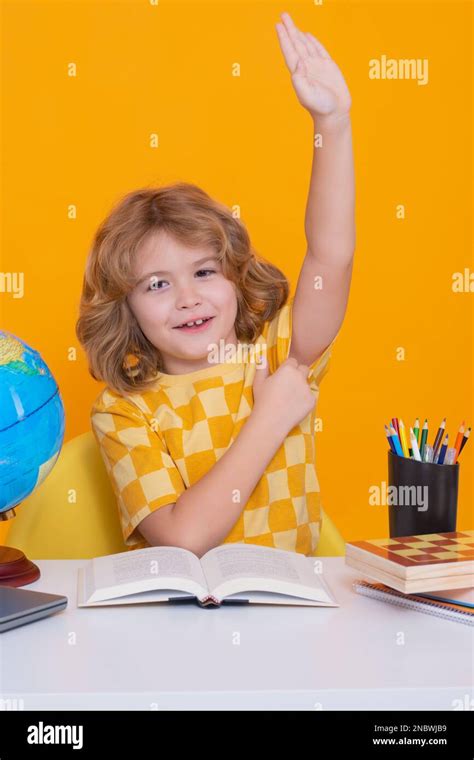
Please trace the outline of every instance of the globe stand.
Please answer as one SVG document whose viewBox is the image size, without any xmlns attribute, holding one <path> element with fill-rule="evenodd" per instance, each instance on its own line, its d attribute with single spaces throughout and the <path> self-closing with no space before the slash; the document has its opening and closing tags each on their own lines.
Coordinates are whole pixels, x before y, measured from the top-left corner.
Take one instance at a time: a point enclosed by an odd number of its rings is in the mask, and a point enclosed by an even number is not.
<svg viewBox="0 0 474 760">
<path fill-rule="evenodd" d="M 39 567 L 26 557 L 23 551 L 9 546 L 0 546 L 0 586 L 4 585 L 18 587 L 32 583 L 40 578 L 41 573 Z M 15 517 L 15 512 L 13 508 L 0 513 L 0 522 Z"/>
</svg>

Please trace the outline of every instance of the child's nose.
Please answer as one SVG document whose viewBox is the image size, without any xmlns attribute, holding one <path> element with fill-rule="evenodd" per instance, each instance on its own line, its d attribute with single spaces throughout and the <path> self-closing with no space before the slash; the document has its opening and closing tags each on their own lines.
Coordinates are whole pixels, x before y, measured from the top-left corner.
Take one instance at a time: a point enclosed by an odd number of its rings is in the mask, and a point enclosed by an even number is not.
<svg viewBox="0 0 474 760">
<path fill-rule="evenodd" d="M 177 295 L 177 300 L 176 304 L 178 308 L 187 307 L 192 308 L 200 303 L 200 297 L 194 285 L 190 285 L 181 287 Z"/>
</svg>

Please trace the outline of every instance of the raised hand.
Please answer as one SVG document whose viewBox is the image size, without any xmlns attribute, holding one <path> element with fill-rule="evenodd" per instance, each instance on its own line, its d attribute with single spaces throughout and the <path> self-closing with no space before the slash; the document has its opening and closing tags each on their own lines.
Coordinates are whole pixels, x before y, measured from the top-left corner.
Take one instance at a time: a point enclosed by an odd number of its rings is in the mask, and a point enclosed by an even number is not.
<svg viewBox="0 0 474 760">
<path fill-rule="evenodd" d="M 281 48 L 288 68 L 290 72 L 294 88 L 299 101 L 310 113 L 314 117 L 328 117 L 335 120 L 346 115 L 351 107 L 351 97 L 346 83 L 340 70 L 320 41 L 309 32 L 304 33 L 298 29 L 288 13 L 281 13 L 282 23 L 277 23 L 276 27 Z"/>
</svg>

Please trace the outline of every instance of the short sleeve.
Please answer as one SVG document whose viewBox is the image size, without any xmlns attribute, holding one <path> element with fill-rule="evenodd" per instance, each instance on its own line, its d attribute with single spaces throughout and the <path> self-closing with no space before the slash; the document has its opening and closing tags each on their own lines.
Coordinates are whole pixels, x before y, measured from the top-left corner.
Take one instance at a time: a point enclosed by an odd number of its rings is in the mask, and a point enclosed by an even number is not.
<svg viewBox="0 0 474 760">
<path fill-rule="evenodd" d="M 186 488 L 179 471 L 171 457 L 159 433 L 150 425 L 140 409 L 122 397 L 117 398 L 105 391 L 94 404 L 91 411 L 91 427 L 97 442 L 117 500 L 121 525 L 125 544 L 130 547 L 143 543 L 144 539 L 136 530 L 142 520 L 154 511 L 167 504 L 174 503 Z"/>
<path fill-rule="evenodd" d="M 267 354 L 270 372 L 272 373 L 288 358 L 290 350 L 292 331 L 292 317 L 294 296 L 292 296 L 282 308 L 278 311 L 273 319 L 268 323 L 267 340 Z M 308 380 L 310 386 L 312 390 L 317 390 L 323 377 L 325 376 L 328 370 L 333 347 L 338 335 L 336 335 L 332 341 L 318 358 L 313 363 L 309 365 Z"/>
</svg>

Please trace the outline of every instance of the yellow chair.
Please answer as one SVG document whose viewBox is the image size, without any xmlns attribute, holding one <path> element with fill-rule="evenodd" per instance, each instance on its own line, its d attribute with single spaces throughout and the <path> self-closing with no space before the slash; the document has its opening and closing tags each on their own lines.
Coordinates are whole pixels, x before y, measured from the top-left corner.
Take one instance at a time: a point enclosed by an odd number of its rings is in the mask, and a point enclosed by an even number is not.
<svg viewBox="0 0 474 760">
<path fill-rule="evenodd" d="M 29 559 L 65 559 L 90 558 L 129 550 L 123 540 L 114 493 L 98 447 L 92 432 L 86 432 L 65 443 L 54 468 L 39 488 L 15 509 L 17 515 L 11 521 L 5 544 L 23 550 Z M 317 556 L 340 556 L 345 554 L 345 542 L 327 514 L 323 513 L 322 527 Z"/>
</svg>

